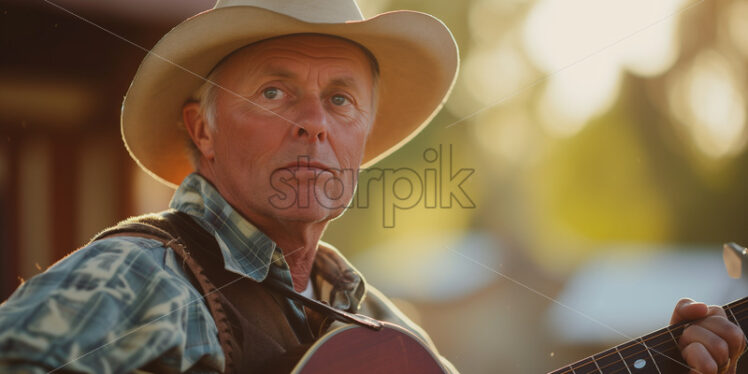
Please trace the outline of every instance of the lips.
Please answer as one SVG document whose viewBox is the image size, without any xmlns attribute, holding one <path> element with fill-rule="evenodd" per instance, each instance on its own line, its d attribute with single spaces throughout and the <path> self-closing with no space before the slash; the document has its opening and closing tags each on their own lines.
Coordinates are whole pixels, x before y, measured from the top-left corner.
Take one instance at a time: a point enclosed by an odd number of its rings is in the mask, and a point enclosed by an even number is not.
<svg viewBox="0 0 748 374">
<path fill-rule="evenodd" d="M 286 164 L 278 169 L 286 169 L 290 170 L 295 171 L 306 169 L 317 172 L 327 172 L 335 175 L 335 169 L 332 167 L 323 163 L 316 161 L 309 161 L 299 160 Z"/>
</svg>

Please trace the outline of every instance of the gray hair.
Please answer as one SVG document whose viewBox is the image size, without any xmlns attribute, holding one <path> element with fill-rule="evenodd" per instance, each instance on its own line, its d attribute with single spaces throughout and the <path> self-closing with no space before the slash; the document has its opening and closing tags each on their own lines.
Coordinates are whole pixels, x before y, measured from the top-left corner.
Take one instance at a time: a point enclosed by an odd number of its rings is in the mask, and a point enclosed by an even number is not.
<svg viewBox="0 0 748 374">
<path fill-rule="evenodd" d="M 201 115 L 208 126 L 212 131 L 216 131 L 216 124 L 217 114 L 216 101 L 220 87 L 218 86 L 217 79 L 221 69 L 222 64 L 219 64 L 205 79 L 203 83 L 191 96 L 190 101 L 199 103 L 199 115 Z M 187 133 L 186 139 L 188 155 L 192 164 L 195 169 L 198 167 L 202 153 Z M 183 126 L 185 124 L 179 123 Z"/>
</svg>

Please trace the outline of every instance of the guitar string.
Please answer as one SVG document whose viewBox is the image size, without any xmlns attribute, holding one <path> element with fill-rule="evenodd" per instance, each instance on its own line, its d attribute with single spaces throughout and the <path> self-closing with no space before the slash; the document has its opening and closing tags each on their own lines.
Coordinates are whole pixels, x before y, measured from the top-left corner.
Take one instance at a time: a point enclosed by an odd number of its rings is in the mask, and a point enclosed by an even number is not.
<svg viewBox="0 0 748 374">
<path fill-rule="evenodd" d="M 599 321 L 594 318 L 564 304 L 541 292 L 536 290 L 513 278 L 494 269 L 463 254 L 449 247 L 445 248 L 449 250 L 471 262 L 508 280 L 535 293 L 540 296 L 545 298 L 561 306 L 577 313 L 589 320 L 609 329 L 630 340 L 634 340 L 632 338 L 621 332 Z M 677 363 L 685 368 L 692 369 L 688 366 L 679 361 L 661 353 L 660 354 L 672 361 Z M 676 328 L 690 322 L 688 321 L 683 321 L 668 327 L 665 331 L 670 331 L 670 327 Z M 732 308 L 742 305 L 743 301 L 739 300 L 727 305 Z M 654 335 L 646 341 L 648 341 L 662 335 Z M 565 368 L 571 368 L 569 365 Z"/>
<path fill-rule="evenodd" d="M 630 369 L 628 369 L 628 364 L 624 361 L 624 365 L 622 368 L 618 368 L 608 374 L 614 374 L 620 372 L 629 372 L 630 374 Z M 672 350 L 674 351 L 673 353 L 678 352 L 678 346 L 671 346 L 670 348 L 662 350 L 662 352 L 668 352 Z M 647 351 L 646 351 L 639 352 L 625 357 L 624 360 L 632 357 Z M 688 366 L 686 363 L 673 359 L 672 360 L 681 365 Z M 615 364 L 615 362 L 601 368 L 601 373 L 603 368 L 609 368 Z M 665 354 L 655 350 L 655 353 L 658 353 L 663 356 L 668 358 L 670 357 L 665 355 Z M 661 373 L 659 369 L 657 371 Z"/>
<path fill-rule="evenodd" d="M 630 372 L 626 360 L 641 354 L 647 352 L 647 349 L 624 356 L 621 354 L 622 359 L 618 359 L 604 366 L 599 366 L 599 360 L 622 351 L 616 347 L 611 353 L 596 359 L 595 360 L 596 355 L 590 356 L 593 361 L 588 362 L 583 365 L 574 367 L 573 364 L 564 369 L 560 374 L 574 373 L 575 371 L 596 363 L 595 371 L 602 373 L 604 369 L 610 368 L 618 364 L 623 363 L 624 366 L 615 369 L 615 371 L 609 372 L 612 374 L 620 372 Z M 678 347 L 668 342 L 649 348 L 649 351 L 653 351 L 658 354 L 690 369 L 686 363 L 674 359 L 666 354 L 665 353 L 678 353 Z M 666 344 L 671 344 L 665 349 L 657 350 L 654 348 L 658 348 Z"/>
<path fill-rule="evenodd" d="M 642 339 L 642 342 L 633 344 L 641 344 L 647 346 L 644 344 L 656 338 L 661 337 L 663 334 L 668 333 L 686 324 L 691 323 L 688 321 L 683 321 L 655 332 L 654 334 L 646 339 Z M 727 306 L 734 314 L 734 310 L 733 309 L 748 302 L 748 297 L 747 299 L 739 300 Z M 649 351 L 653 351 L 676 362 L 679 362 L 662 353 L 653 349 L 666 344 L 670 344 L 670 340 L 656 345 L 649 348 Z M 747 320 L 748 316 L 742 317 L 735 316 L 737 323 L 743 322 Z M 628 358 L 647 352 L 646 347 L 644 350 L 636 352 L 626 357 Z M 600 357 L 600 359 L 609 357 L 611 355 L 615 354 L 615 349 L 610 349 L 613 351 Z M 589 362 L 577 368 L 582 368 L 594 362 Z M 574 363 L 566 367 L 573 370 Z M 594 360 L 597 355 L 589 356 Z M 627 343 L 614 347 L 617 348 L 626 344 Z M 568 371 L 564 371 L 563 373 L 568 373 Z M 738 314 L 742 314 L 739 311 Z M 609 365 L 604 367 L 609 367 Z"/>
<path fill-rule="evenodd" d="M 642 344 L 652 340 L 661 336 L 670 330 L 671 331 L 680 327 L 680 326 L 690 323 L 687 321 L 683 321 L 668 327 L 646 339 L 642 339 L 642 343 L 633 343 L 636 344 Z M 673 359 L 666 355 L 654 349 L 665 344 L 670 344 L 670 340 L 656 345 L 649 348 L 649 350 L 668 358 Z M 734 308 L 744 304 L 748 302 L 748 299 L 736 301 L 733 305 L 728 305 L 734 316 Z M 738 323 L 748 320 L 748 316 L 740 317 L 735 316 L 737 324 Z M 644 350 L 636 352 L 625 357 L 628 358 L 647 352 L 646 347 Z M 600 357 L 601 358 L 607 358 L 615 352 L 610 353 Z M 582 368 L 591 363 L 591 362 L 578 367 Z M 573 363 L 567 367 L 573 369 Z M 616 348 L 621 347 L 627 343 L 614 347 Z M 592 355 L 593 360 L 596 355 Z M 742 315 L 740 312 L 737 313 Z M 605 367 L 611 366 L 609 365 Z"/>
<path fill-rule="evenodd" d="M 662 352 L 655 350 L 655 348 L 660 347 L 666 344 L 670 344 L 670 340 L 643 350 L 638 351 L 624 357 L 622 356 L 623 360 L 617 360 L 596 370 L 601 371 L 612 366 L 621 361 L 626 365 L 625 360 L 632 357 L 651 351 L 676 362 L 676 363 L 683 364 L 683 363 L 666 355 Z M 683 321 L 663 329 L 664 331 L 652 336 L 646 340 L 642 339 L 642 342 L 633 344 L 641 344 L 645 343 L 663 335 L 664 333 L 689 323 L 688 321 Z M 565 368 L 560 374 L 574 373 L 573 363 Z M 589 357 L 594 360 L 577 367 L 578 370 L 596 362 L 596 354 Z M 743 300 L 740 300 L 729 307 L 732 309 L 748 302 L 748 298 Z M 613 348 L 611 352 L 600 357 L 600 359 L 609 357 L 614 354 L 616 350 L 621 351 L 617 348 L 623 346 L 620 345 Z M 738 323 L 748 321 L 748 316 L 742 317 L 736 317 L 736 322 Z M 662 350 L 665 352 L 671 349 L 671 348 Z M 669 346 L 673 347 L 677 348 L 677 346 Z M 619 372 L 616 371 L 612 373 Z"/>
<path fill-rule="evenodd" d="M 600 369 L 595 368 L 598 372 L 602 372 L 602 370 L 610 367 L 620 362 L 625 362 L 625 360 L 632 357 L 647 351 L 646 349 L 627 356 L 622 356 L 623 360 L 617 359 L 609 364 L 601 367 L 599 365 L 599 360 L 616 354 L 621 351 L 616 348 L 620 346 L 615 346 L 617 347 L 612 348 L 610 353 L 603 355 L 596 359 L 598 354 L 593 355 L 589 357 L 591 361 L 579 366 L 574 367 L 574 363 L 564 368 L 564 370 L 558 374 L 563 374 L 572 373 L 576 370 L 584 368 L 589 365 L 597 363 L 597 367 Z M 679 361 L 671 358 L 663 353 L 659 351 L 655 351 L 654 348 L 659 347 L 666 344 L 670 344 L 669 341 L 666 343 L 659 344 L 649 349 L 650 351 L 654 351 L 657 353 L 674 361 L 683 364 Z M 661 350 L 664 352 L 668 351 L 674 347 L 677 348 L 677 346 L 672 345 L 667 349 Z"/>
<path fill-rule="evenodd" d="M 602 373 L 602 369 L 609 368 L 617 363 L 622 362 L 626 365 L 623 369 L 615 371 L 611 373 L 616 373 L 624 370 L 628 371 L 628 366 L 625 361 L 627 359 L 639 355 L 648 351 L 656 353 L 677 363 L 686 366 L 683 362 L 676 360 L 669 356 L 663 353 L 678 347 L 673 345 L 661 351 L 655 350 L 655 348 L 660 347 L 666 344 L 670 344 L 669 340 L 662 343 L 641 351 L 638 351 L 624 357 L 622 355 L 622 360 L 616 360 L 607 365 L 595 370 Z M 595 363 L 599 364 L 595 358 L 598 355 L 593 355 L 589 357 L 593 360 L 575 368 L 574 367 L 574 363 L 564 368 L 564 370 L 558 374 L 564 374 L 573 373 L 575 369 L 580 369 Z M 600 359 L 608 357 L 622 350 L 617 348 L 622 346 L 622 344 L 611 349 L 612 351 L 609 353 L 600 357 Z M 741 322 L 748 321 L 748 316 L 737 319 L 738 323 Z M 680 323 L 678 324 L 672 326 L 674 327 L 679 327 Z M 659 334 L 652 337 L 653 338 L 663 335 Z M 634 343 L 638 345 L 643 343 Z"/>
</svg>

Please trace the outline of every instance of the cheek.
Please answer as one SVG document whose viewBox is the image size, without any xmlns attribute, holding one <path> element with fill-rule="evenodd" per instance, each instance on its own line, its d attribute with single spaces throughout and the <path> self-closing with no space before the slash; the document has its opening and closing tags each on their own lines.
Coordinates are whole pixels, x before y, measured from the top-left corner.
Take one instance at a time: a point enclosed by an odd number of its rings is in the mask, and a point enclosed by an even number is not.
<svg viewBox="0 0 748 374">
<path fill-rule="evenodd" d="M 221 135 L 224 147 L 227 152 L 229 157 L 236 162 L 242 162 L 248 164 L 242 166 L 260 166 L 278 150 L 283 140 L 283 135 L 278 130 L 283 127 L 272 121 L 261 121 L 251 118 L 244 118 L 241 122 L 226 126 L 226 130 Z"/>
<path fill-rule="evenodd" d="M 342 124 L 339 129 L 338 136 L 332 136 L 330 141 L 337 140 L 340 151 L 343 151 L 338 154 L 345 155 L 348 166 L 358 167 L 364 152 L 364 148 L 369 134 L 371 125 L 366 117 L 358 120 Z"/>
<path fill-rule="evenodd" d="M 365 134 L 346 134 L 348 135 L 338 137 L 333 147 L 337 150 L 336 153 L 342 168 L 347 169 L 357 169 L 364 154 Z"/>
<path fill-rule="evenodd" d="M 360 132 L 356 134 L 354 142 L 355 142 L 355 146 L 352 150 L 356 158 L 356 162 L 359 163 L 363 157 L 367 140 L 368 139 L 369 129 L 368 127 L 363 127 Z"/>
</svg>

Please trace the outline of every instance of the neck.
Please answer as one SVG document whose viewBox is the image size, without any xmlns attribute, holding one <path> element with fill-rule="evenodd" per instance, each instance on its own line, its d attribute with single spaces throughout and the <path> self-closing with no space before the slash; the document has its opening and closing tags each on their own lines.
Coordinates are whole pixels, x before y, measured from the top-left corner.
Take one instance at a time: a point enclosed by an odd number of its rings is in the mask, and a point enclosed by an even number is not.
<svg viewBox="0 0 748 374">
<path fill-rule="evenodd" d="M 257 224 L 258 228 L 262 231 L 280 247 L 290 270 L 295 290 L 299 292 L 303 291 L 306 287 L 310 276 L 320 239 L 326 227 L 327 222 L 311 224 L 302 222 L 275 222 L 275 225 L 265 225 L 261 223 Z"/>
<path fill-rule="evenodd" d="M 215 186 L 227 202 L 245 218 L 277 244 L 282 251 L 290 270 L 295 290 L 300 292 L 306 289 L 313 265 L 319 241 L 331 217 L 320 220 L 300 220 L 295 217 L 284 218 L 274 214 L 264 214 L 242 203 L 241 198 L 236 199 L 234 195 L 225 190 L 223 185 L 217 182 L 211 165 L 202 158 L 198 172 Z"/>
</svg>

